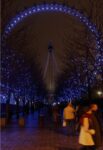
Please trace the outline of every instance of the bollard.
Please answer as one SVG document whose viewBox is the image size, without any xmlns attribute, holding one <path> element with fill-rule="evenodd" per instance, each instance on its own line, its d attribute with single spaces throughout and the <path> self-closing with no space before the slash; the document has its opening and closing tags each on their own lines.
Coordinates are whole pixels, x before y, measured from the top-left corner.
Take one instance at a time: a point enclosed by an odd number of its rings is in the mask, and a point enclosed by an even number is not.
<svg viewBox="0 0 103 150">
<path fill-rule="evenodd" d="M 6 118 L 0 118 L 0 128 L 5 128 L 6 126 Z"/>
<path fill-rule="evenodd" d="M 41 114 L 39 117 L 39 127 L 42 128 L 44 127 L 44 115 Z"/>
<path fill-rule="evenodd" d="M 20 127 L 24 127 L 25 125 L 25 121 L 24 117 L 20 117 L 19 120 L 19 125 Z"/>
</svg>

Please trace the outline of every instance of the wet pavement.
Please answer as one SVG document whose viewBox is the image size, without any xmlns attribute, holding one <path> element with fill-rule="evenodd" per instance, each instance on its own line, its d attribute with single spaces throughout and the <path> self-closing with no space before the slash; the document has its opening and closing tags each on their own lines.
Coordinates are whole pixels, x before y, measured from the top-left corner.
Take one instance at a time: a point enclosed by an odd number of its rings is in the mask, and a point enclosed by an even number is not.
<svg viewBox="0 0 103 150">
<path fill-rule="evenodd" d="M 50 121 L 45 120 L 47 124 L 43 127 L 42 128 L 38 127 L 38 114 L 36 113 L 30 115 L 25 119 L 26 125 L 24 128 L 20 128 L 18 125 L 18 124 L 17 120 L 13 120 L 11 124 L 5 129 L 2 129 L 1 132 L 1 150 L 79 150 L 80 146 L 78 143 L 78 135 L 74 135 L 70 133 L 71 130 L 67 133 L 67 129 L 62 127 L 54 128 L 50 122 Z M 102 142 L 102 147 L 99 149 L 97 150 L 102 150 L 103 148 L 103 144 Z"/>
</svg>

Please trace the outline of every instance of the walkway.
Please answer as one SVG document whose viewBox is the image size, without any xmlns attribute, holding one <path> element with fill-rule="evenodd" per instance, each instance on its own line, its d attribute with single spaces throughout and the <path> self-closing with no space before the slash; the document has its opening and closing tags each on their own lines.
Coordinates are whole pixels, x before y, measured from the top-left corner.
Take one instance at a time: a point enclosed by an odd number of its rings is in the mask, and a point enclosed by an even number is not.
<svg viewBox="0 0 103 150">
<path fill-rule="evenodd" d="M 75 136 L 71 135 L 68 136 L 66 131 L 65 133 L 65 129 L 62 128 L 54 129 L 49 126 L 45 128 L 45 126 L 42 130 L 42 128 L 38 128 L 37 119 L 38 118 L 37 113 L 35 113 L 31 115 L 30 114 L 28 118 L 26 118 L 26 126 L 27 127 L 23 128 L 18 127 L 16 119 L 12 124 L 13 125 L 8 126 L 8 128 L 1 131 L 1 150 L 78 150 L 80 146 L 79 147 L 78 141 L 78 137 L 76 134 Z M 102 147 L 98 150 L 102 150 L 103 148 L 103 144 Z"/>
</svg>

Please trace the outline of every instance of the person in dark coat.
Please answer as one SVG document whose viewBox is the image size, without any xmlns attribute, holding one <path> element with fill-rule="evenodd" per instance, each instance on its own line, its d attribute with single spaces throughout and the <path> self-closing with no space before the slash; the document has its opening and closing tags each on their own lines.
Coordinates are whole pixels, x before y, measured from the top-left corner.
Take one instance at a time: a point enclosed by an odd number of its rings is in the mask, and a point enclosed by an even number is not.
<svg viewBox="0 0 103 150">
<path fill-rule="evenodd" d="M 102 140 L 102 129 L 100 121 L 98 116 L 97 115 L 96 111 L 98 110 L 98 106 L 95 104 L 93 104 L 90 106 L 93 113 L 92 114 L 93 126 L 96 134 L 93 135 L 93 138 L 95 143 L 95 147 L 98 148 L 101 146 Z"/>
</svg>

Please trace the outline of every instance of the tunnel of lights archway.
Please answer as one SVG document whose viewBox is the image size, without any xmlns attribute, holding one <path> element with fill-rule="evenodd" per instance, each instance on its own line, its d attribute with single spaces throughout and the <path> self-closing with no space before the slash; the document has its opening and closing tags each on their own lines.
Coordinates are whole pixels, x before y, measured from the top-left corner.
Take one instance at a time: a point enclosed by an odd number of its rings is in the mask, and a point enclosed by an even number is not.
<svg viewBox="0 0 103 150">
<path fill-rule="evenodd" d="M 101 73 L 102 67 L 101 67 L 103 63 L 103 54 L 102 56 L 103 51 L 101 38 L 101 34 L 98 30 L 95 24 L 94 24 L 82 13 L 81 13 L 77 10 L 68 6 L 60 4 L 54 4 L 50 3 L 52 4 L 44 4 L 33 6 L 23 11 L 22 11 L 16 15 L 16 16 L 12 18 L 8 24 L 7 24 L 5 28 L 2 36 L 3 41 L 4 43 L 9 36 L 12 31 L 17 25 L 28 17 L 32 15 L 34 15 L 42 13 L 63 13 L 67 15 L 70 15 L 76 18 L 82 23 L 90 30 L 92 34 L 94 34 L 96 42 L 96 49 L 97 53 L 95 59 L 95 63 L 94 65 L 96 69 L 93 74 L 94 74 L 94 76 L 99 73 Z"/>
</svg>

